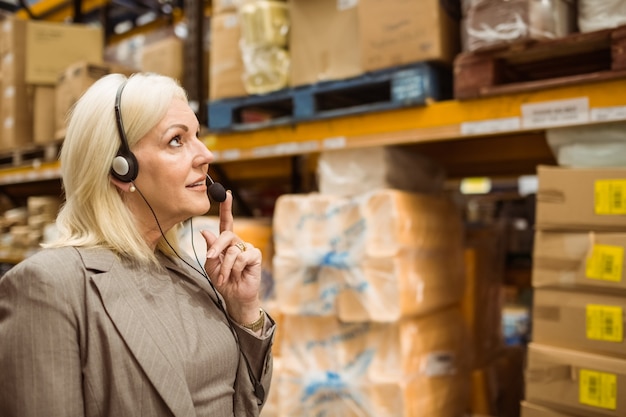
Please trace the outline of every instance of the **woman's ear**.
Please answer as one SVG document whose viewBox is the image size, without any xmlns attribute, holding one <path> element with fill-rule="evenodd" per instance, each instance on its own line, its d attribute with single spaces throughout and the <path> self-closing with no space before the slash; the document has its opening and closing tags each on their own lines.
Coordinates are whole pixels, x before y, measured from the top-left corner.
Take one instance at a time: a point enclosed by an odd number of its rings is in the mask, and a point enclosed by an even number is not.
<svg viewBox="0 0 626 417">
<path fill-rule="evenodd" d="M 112 184 L 116 186 L 120 192 L 133 192 L 137 190 L 132 182 L 123 182 L 116 178 L 111 176 L 110 180 Z"/>
</svg>

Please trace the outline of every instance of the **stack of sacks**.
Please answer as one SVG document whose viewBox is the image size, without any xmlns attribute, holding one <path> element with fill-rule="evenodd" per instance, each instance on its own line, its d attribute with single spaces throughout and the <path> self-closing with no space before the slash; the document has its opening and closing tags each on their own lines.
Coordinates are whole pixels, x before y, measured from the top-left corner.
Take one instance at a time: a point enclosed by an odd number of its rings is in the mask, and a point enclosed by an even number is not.
<svg viewBox="0 0 626 417">
<path fill-rule="evenodd" d="M 581 161 L 581 166 L 538 167 L 539 182 L 532 282 L 534 289 L 532 342 L 529 346 L 526 374 L 526 401 L 522 410 L 532 410 L 538 406 L 545 407 L 568 416 L 626 416 L 626 403 L 621 399 L 626 398 L 626 341 L 624 337 L 626 302 L 626 271 L 624 267 L 624 253 L 626 246 L 626 168 L 609 166 L 594 152 L 589 155 L 595 162 Z M 524 416 L 536 415 L 528 411 Z"/>
<path fill-rule="evenodd" d="M 466 371 L 466 341 L 464 328 L 458 309 L 446 309 L 421 317 L 407 318 L 391 323 L 343 323 L 332 317 L 285 316 L 280 376 L 273 389 L 279 390 L 279 416 L 336 416 L 347 417 L 374 416 L 379 417 L 440 416 L 461 417 L 468 389 L 459 379 Z"/>
<path fill-rule="evenodd" d="M 275 252 L 273 266 L 277 304 L 282 314 L 281 370 L 276 376 L 279 416 L 421 416 L 459 417 L 464 413 L 467 403 L 469 376 L 469 355 L 467 330 L 459 306 L 463 291 L 463 242 L 460 215 L 453 203 L 442 192 L 416 193 L 379 186 L 351 194 L 348 186 L 335 193 L 313 193 L 305 195 L 283 195 L 277 200 L 273 223 Z M 320 178 L 320 183 L 330 184 L 328 179 Z M 322 154 L 321 160 L 331 160 Z"/>
<path fill-rule="evenodd" d="M 458 302 L 463 292 L 462 230 L 456 209 L 449 199 L 439 196 L 391 190 L 381 190 L 351 198 L 319 194 L 281 196 L 276 205 L 274 227 L 274 271 L 280 308 L 287 314 L 298 315 L 337 316 L 341 321 L 354 322 L 372 321 L 391 322 L 406 316 L 425 314 Z"/>
<path fill-rule="evenodd" d="M 461 27 L 461 37 L 464 51 L 474 51 L 501 46 L 520 41 L 554 39 L 564 36 L 575 31 L 575 12 L 574 3 L 569 0 L 462 0 L 463 16 Z"/>
</svg>

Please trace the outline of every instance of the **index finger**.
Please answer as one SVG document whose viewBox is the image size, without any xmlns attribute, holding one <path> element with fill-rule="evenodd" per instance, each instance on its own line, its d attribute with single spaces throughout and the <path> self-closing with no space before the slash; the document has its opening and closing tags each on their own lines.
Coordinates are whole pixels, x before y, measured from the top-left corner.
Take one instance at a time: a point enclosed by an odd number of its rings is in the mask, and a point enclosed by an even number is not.
<svg viewBox="0 0 626 417">
<path fill-rule="evenodd" d="M 232 205 L 233 199 L 232 194 L 229 189 L 226 193 L 226 200 L 220 204 L 219 211 L 219 225 L 220 233 L 227 231 L 233 231 L 233 226 L 234 220 L 232 212 Z"/>
</svg>

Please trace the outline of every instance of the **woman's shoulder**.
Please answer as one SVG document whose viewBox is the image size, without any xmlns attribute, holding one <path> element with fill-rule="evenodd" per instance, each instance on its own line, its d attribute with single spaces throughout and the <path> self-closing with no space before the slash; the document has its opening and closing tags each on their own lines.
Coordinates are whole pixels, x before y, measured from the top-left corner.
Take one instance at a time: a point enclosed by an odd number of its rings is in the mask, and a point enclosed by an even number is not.
<svg viewBox="0 0 626 417">
<path fill-rule="evenodd" d="M 96 249 L 69 247 L 59 247 L 57 248 L 47 248 L 40 250 L 29 256 L 11 268 L 5 275 L 12 276 L 29 277 L 29 279 L 50 280 L 61 279 L 65 281 L 84 276 L 86 270 L 106 270 L 112 263 L 112 259 L 116 258 L 108 249 Z"/>
<path fill-rule="evenodd" d="M 77 248 L 73 247 L 60 247 L 56 248 L 47 248 L 37 251 L 20 262 L 13 268 L 42 266 L 46 268 L 50 268 L 60 264 L 68 268 L 70 268 L 82 262 Z"/>
<path fill-rule="evenodd" d="M 61 248 L 48 248 L 40 250 L 27 257 L 12 267 L 5 275 L 10 277 L 16 275 L 34 277 L 32 276 L 43 277 L 48 276 L 63 275 L 67 276 L 69 272 L 81 268 L 82 263 L 79 254 L 75 248 L 69 247 Z"/>
</svg>

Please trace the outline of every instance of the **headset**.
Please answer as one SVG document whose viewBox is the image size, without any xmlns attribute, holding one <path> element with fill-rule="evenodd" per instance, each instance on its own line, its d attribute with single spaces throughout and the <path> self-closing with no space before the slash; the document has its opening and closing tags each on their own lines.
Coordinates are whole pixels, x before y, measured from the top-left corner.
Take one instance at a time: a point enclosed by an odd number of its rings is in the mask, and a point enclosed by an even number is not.
<svg viewBox="0 0 626 417">
<path fill-rule="evenodd" d="M 121 112 L 121 98 L 123 90 L 128 80 L 125 80 L 118 88 L 116 95 L 114 108 L 117 128 L 119 135 L 121 144 L 116 156 L 113 160 L 111 168 L 111 174 L 120 181 L 128 183 L 134 181 L 137 177 L 139 170 L 138 162 L 135 156 L 130 149 L 123 124 Z M 248 359 L 241 349 L 239 338 L 235 330 L 231 319 L 219 295 L 217 290 L 196 255 L 196 260 L 200 266 L 200 269 L 196 268 L 179 255 L 167 239 L 164 234 L 155 212 L 140 190 L 136 188 L 137 191 L 148 206 L 166 243 L 179 259 L 205 278 L 208 282 L 215 294 L 215 300 L 211 298 L 221 312 L 225 315 L 227 323 L 245 362 L 250 380 L 254 388 L 254 393 L 260 406 L 265 400 L 266 394 L 262 385 L 255 377 Z M 207 172 L 207 186 L 211 182 L 207 189 L 207 194 L 215 200 L 221 203 L 226 200 L 226 192 L 222 184 L 213 181 Z"/>
<path fill-rule="evenodd" d="M 119 87 L 116 94 L 114 107 L 115 111 L 116 122 L 117 128 L 121 143 L 117 155 L 113 160 L 111 170 L 111 174 L 120 181 L 128 183 L 134 181 L 138 175 L 139 169 L 137 159 L 130 149 L 123 124 L 121 112 L 121 96 L 127 81 L 124 81 Z"/>
</svg>

